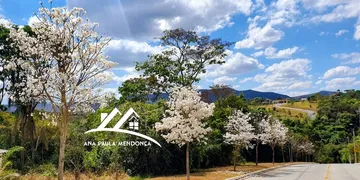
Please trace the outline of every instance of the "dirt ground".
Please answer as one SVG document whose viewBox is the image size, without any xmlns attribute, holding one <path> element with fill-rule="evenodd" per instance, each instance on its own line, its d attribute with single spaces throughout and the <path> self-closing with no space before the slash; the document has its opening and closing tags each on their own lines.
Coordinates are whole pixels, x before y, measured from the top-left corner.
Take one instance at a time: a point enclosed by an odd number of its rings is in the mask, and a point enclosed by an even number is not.
<svg viewBox="0 0 360 180">
<path fill-rule="evenodd" d="M 261 163 L 257 166 L 253 163 L 246 163 L 248 164 L 238 166 L 236 171 L 233 170 L 233 166 L 229 166 L 212 168 L 207 169 L 195 170 L 190 174 L 191 180 L 222 180 L 233 177 L 239 176 L 243 174 L 272 167 L 282 165 L 281 163 L 277 163 L 273 165 L 272 163 Z M 142 179 L 149 180 L 186 180 L 186 175 L 184 174 L 165 176 L 156 177 L 148 178 L 134 177 L 130 177 L 125 174 L 119 174 L 118 177 L 119 180 L 144 180 Z M 115 175 L 113 174 L 100 176 L 96 176 L 92 174 L 81 174 L 80 179 L 83 180 L 115 180 Z M 30 175 L 23 176 L 19 179 L 28 180 L 54 180 L 58 178 L 52 177 L 41 176 L 37 174 L 32 174 Z M 64 177 L 65 180 L 71 180 L 75 179 L 73 174 L 67 172 Z"/>
<path fill-rule="evenodd" d="M 260 163 L 257 167 L 255 164 L 249 163 L 250 164 L 240 165 L 242 166 L 237 166 L 237 171 L 233 172 L 233 166 L 220 167 L 201 170 L 195 172 L 190 175 L 191 180 L 221 180 L 233 177 L 239 176 L 246 173 L 255 171 L 263 169 L 281 165 L 277 163 L 273 165 L 272 163 Z M 183 174 L 182 175 L 166 176 L 150 178 L 145 179 L 147 180 L 185 180 L 187 175 Z"/>
</svg>

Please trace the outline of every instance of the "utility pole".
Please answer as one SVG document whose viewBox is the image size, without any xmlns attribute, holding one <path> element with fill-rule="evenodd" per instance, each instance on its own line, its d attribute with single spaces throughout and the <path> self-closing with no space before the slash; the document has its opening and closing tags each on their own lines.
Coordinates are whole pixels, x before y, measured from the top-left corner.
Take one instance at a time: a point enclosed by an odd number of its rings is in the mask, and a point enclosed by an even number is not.
<svg viewBox="0 0 360 180">
<path fill-rule="evenodd" d="M 349 158 L 348 156 L 349 160 L 350 165 L 352 162 L 351 156 L 351 152 L 349 152 Z M 347 136 L 348 144 L 350 144 L 349 136 L 348 138 Z"/>
<path fill-rule="evenodd" d="M 356 141 L 355 132 L 355 128 L 353 128 L 353 138 L 354 152 L 354 159 L 355 157 L 354 163 L 357 163 L 357 152 L 358 150 L 356 146 Z"/>
</svg>

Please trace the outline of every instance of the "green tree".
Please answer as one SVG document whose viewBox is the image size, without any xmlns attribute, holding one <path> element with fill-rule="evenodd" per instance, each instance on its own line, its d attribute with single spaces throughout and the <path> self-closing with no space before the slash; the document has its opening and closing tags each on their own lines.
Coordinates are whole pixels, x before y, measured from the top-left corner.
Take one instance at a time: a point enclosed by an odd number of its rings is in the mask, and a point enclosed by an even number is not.
<svg viewBox="0 0 360 180">
<path fill-rule="evenodd" d="M 149 76 L 151 77 L 135 78 L 129 79 L 122 83 L 122 84 L 123 85 L 118 88 L 120 94 L 122 95 L 121 100 L 125 102 L 125 100 L 134 102 L 139 101 L 146 102 L 150 100 L 156 100 L 159 94 L 163 91 L 162 89 L 162 85 L 155 76 Z M 149 99 L 149 98 L 152 94 L 154 97 Z"/>
<path fill-rule="evenodd" d="M 19 174 L 17 174 L 15 170 L 12 169 L 12 167 L 14 163 L 12 160 L 18 151 L 19 152 L 24 151 L 24 148 L 19 146 L 15 146 L 10 149 L 9 150 L 2 158 L 1 160 L 2 160 L 0 171 L 0 179 L 11 179 L 15 178 L 19 176 Z M 17 160 L 16 157 L 15 160 Z"/>
<path fill-rule="evenodd" d="M 160 44 L 167 48 L 159 54 L 152 55 L 143 63 L 136 63 L 136 70 L 140 71 L 144 70 L 143 76 L 154 76 L 158 78 L 164 86 L 165 91 L 174 86 L 190 86 L 195 82 L 199 82 L 199 75 L 206 72 L 206 66 L 213 64 L 223 64 L 226 55 L 225 50 L 233 43 L 224 42 L 220 39 L 212 39 L 208 36 L 199 36 L 196 32 L 182 29 L 176 29 L 172 30 L 165 30 L 163 36 L 159 38 Z"/>
</svg>

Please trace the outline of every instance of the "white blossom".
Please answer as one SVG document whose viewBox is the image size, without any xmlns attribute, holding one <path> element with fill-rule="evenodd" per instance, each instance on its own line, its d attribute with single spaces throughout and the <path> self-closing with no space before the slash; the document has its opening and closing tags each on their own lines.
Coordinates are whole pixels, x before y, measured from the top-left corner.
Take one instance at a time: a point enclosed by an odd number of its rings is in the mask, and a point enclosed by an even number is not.
<svg viewBox="0 0 360 180">
<path fill-rule="evenodd" d="M 224 134 L 225 142 L 232 144 L 242 147 L 247 147 L 245 148 L 251 147 L 252 149 L 252 144 L 251 146 L 250 142 L 254 137 L 253 130 L 254 132 L 254 130 L 253 126 L 249 123 L 251 119 L 249 114 L 244 114 L 241 110 L 237 110 L 234 114 L 228 117 L 229 121 L 227 125 L 225 126 L 226 132 L 225 136 Z"/>
<path fill-rule="evenodd" d="M 163 132 L 162 136 L 166 139 L 167 142 L 177 144 L 180 146 L 191 142 L 196 141 L 200 142 L 205 139 L 205 135 L 211 131 L 210 127 L 206 128 L 206 124 L 201 121 L 211 116 L 214 108 L 214 104 L 209 104 L 201 101 L 200 94 L 193 89 L 188 87 L 177 87 L 172 89 L 169 105 L 169 109 L 165 113 L 165 118 L 161 120 L 161 122 L 155 124 L 156 131 Z"/>
<path fill-rule="evenodd" d="M 264 144 L 268 144 L 272 147 L 275 147 L 276 145 L 280 145 L 285 142 L 286 144 L 288 128 L 283 125 L 278 119 L 272 119 L 270 118 L 266 120 L 261 121 L 263 122 L 261 123 L 264 128 L 265 132 L 262 136 L 261 139 L 262 139 Z"/>
<path fill-rule="evenodd" d="M 37 15 L 39 22 L 31 29 L 36 36 L 30 36 L 22 29 L 11 29 L 10 34 L 11 39 L 14 41 L 13 45 L 18 48 L 21 58 L 13 57 L 13 61 L 6 66 L 7 69 L 13 69 L 20 65 L 22 69 L 27 69 L 26 74 L 29 80 L 26 84 L 19 84 L 15 85 L 24 88 L 24 96 L 21 100 L 26 101 L 31 93 L 43 94 L 53 106 L 54 111 L 63 107 L 68 108 L 71 112 L 84 111 L 90 111 L 91 107 L 88 105 L 101 101 L 102 97 L 97 93 L 92 90 L 106 83 L 109 79 L 104 71 L 116 65 L 107 59 L 103 54 L 104 49 L 111 39 L 99 35 L 94 30 L 98 24 L 91 23 L 83 18 L 85 11 L 81 8 L 74 8 L 70 10 L 64 7 L 62 8 L 51 8 L 53 9 L 40 8 Z"/>
<path fill-rule="evenodd" d="M 301 153 L 305 153 L 306 155 L 310 155 L 314 153 L 315 151 L 315 147 L 312 142 L 308 141 L 310 140 L 305 140 L 305 141 L 298 144 L 295 148 L 296 152 Z"/>
</svg>

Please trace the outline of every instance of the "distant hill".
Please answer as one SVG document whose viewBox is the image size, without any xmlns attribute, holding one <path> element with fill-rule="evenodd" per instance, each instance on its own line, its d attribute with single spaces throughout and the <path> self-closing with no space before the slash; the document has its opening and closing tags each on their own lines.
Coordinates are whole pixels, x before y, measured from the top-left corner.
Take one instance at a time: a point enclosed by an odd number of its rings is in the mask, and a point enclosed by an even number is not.
<svg viewBox="0 0 360 180">
<path fill-rule="evenodd" d="M 262 92 L 251 90 L 246 90 L 240 91 L 232 89 L 230 91 L 234 92 L 237 95 L 243 94 L 246 100 L 247 99 L 253 99 L 258 97 L 259 98 L 269 99 L 273 100 L 280 99 L 290 98 L 289 96 L 282 94 L 271 92 Z M 210 89 L 200 89 L 199 91 L 202 93 L 209 93 L 209 98 L 211 102 L 215 102 L 216 100 L 215 96 Z M 158 96 L 158 97 L 163 99 L 167 99 L 169 98 L 167 94 L 165 93 L 163 93 Z M 154 99 L 154 95 L 149 95 L 149 98 L 153 100 Z"/>
<path fill-rule="evenodd" d="M 291 97 L 287 95 L 282 94 L 273 92 L 263 92 L 252 90 L 244 90 L 240 91 L 233 89 L 228 90 L 231 92 L 233 92 L 237 95 L 243 94 L 246 100 L 247 99 L 261 98 L 273 100 L 280 99 L 284 99 L 289 98 L 298 100 L 302 98 L 307 98 L 312 95 L 319 93 L 322 96 L 329 96 L 334 94 L 337 92 L 327 91 L 320 91 L 315 93 L 307 94 L 299 96 Z M 210 89 L 200 89 L 199 91 L 202 93 L 209 93 L 209 95 L 208 95 L 211 102 L 215 102 L 216 100 L 215 96 Z M 163 93 L 158 96 L 158 97 L 163 99 L 167 99 L 169 98 L 167 94 L 165 93 Z M 154 95 L 149 95 L 150 100 L 151 99 L 154 99 Z"/>
<path fill-rule="evenodd" d="M 246 100 L 247 99 L 253 99 L 259 97 L 257 98 L 272 99 L 270 100 L 283 99 L 290 98 L 289 96 L 282 94 L 271 92 L 262 92 L 251 90 L 245 90 L 243 91 L 236 91 L 237 96 L 238 95 L 243 94 Z"/>
<path fill-rule="evenodd" d="M 298 99 L 307 98 L 313 95 L 318 93 L 322 96 L 330 96 L 336 93 L 337 92 L 329 91 L 318 91 L 320 92 L 308 94 L 294 97 L 291 98 Z"/>
</svg>

